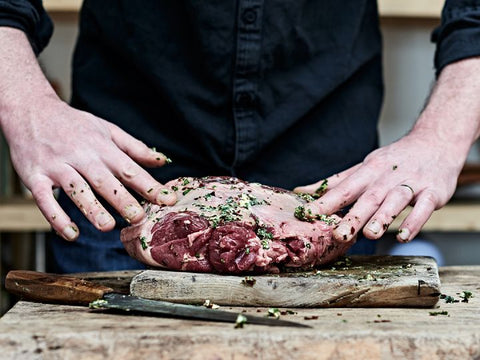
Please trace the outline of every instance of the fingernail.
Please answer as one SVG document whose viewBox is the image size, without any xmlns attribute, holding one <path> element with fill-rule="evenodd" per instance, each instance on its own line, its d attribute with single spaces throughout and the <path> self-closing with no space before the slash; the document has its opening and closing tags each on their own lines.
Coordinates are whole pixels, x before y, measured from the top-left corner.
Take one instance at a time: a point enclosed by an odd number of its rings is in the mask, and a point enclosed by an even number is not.
<svg viewBox="0 0 480 360">
<path fill-rule="evenodd" d="M 409 229 L 405 228 L 402 228 L 398 230 L 397 236 L 401 241 L 406 242 L 408 241 L 410 236 L 410 232 Z"/>
<path fill-rule="evenodd" d="M 132 204 L 125 206 L 125 208 L 124 215 L 127 221 L 131 222 L 131 219 L 135 218 L 138 214 L 142 212 L 142 208 L 139 207 L 139 206 Z"/>
<path fill-rule="evenodd" d="M 338 238 L 338 239 L 346 242 L 350 240 L 352 238 L 351 237 L 355 231 L 353 227 L 350 225 L 346 224 L 343 224 L 339 225 L 335 231 L 336 231 Z"/>
<path fill-rule="evenodd" d="M 78 234 L 78 230 L 75 226 L 71 225 L 69 225 L 63 229 L 62 233 L 65 239 L 71 241 L 75 240 Z"/>
<path fill-rule="evenodd" d="M 169 190 L 165 189 L 161 189 L 158 194 L 157 197 L 157 202 L 161 204 L 172 205 L 176 202 L 176 196 L 174 192 L 170 192 Z"/>
<path fill-rule="evenodd" d="M 101 212 L 97 214 L 95 219 L 97 223 L 98 227 L 103 227 L 113 221 L 113 218 L 108 214 L 102 211 L 103 212 Z"/>
<path fill-rule="evenodd" d="M 156 158 L 156 160 L 161 161 L 163 160 L 165 164 L 169 164 L 172 163 L 172 159 L 165 155 L 164 153 L 160 152 L 157 151 L 156 148 L 152 148 L 152 150 L 155 154 Z"/>
<path fill-rule="evenodd" d="M 381 226 L 380 223 L 375 220 L 373 220 L 367 227 L 368 230 L 374 234 L 378 234 L 381 230 Z"/>
</svg>

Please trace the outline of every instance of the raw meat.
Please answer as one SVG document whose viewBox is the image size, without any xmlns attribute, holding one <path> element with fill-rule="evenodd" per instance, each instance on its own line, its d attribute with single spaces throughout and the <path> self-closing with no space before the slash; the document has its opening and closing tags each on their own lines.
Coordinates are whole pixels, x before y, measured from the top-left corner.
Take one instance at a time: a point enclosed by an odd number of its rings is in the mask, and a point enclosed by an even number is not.
<svg viewBox="0 0 480 360">
<path fill-rule="evenodd" d="M 299 195 L 283 189 L 271 187 L 255 183 L 248 183 L 232 177 L 206 177 L 202 178 L 179 178 L 170 182 L 166 185 L 177 193 L 178 201 L 174 206 L 161 206 L 148 203 L 144 205 L 148 216 L 144 222 L 122 229 L 121 240 L 131 256 L 150 266 L 184 271 L 226 273 L 234 274 L 247 273 L 277 273 L 286 268 L 309 268 L 330 262 L 344 254 L 353 243 L 336 242 L 332 236 L 332 229 L 340 218 L 336 215 L 328 216 L 318 216 L 314 219 L 306 218 L 303 205 L 314 199 L 305 194 Z"/>
</svg>

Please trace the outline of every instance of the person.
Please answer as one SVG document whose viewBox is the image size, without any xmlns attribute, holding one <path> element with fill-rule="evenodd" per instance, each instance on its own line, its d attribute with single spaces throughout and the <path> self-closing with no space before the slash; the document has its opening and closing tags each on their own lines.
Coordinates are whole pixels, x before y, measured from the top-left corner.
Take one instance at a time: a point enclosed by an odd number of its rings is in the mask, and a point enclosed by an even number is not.
<svg viewBox="0 0 480 360">
<path fill-rule="evenodd" d="M 296 2 L 252 0 L 216 2 L 179 1 L 171 2 L 96 1 L 84 0 L 80 18 L 80 30 L 73 62 L 72 104 L 62 102 L 45 79 L 35 57 L 47 44 L 53 27 L 39 0 L 0 0 L 0 119 L 15 169 L 58 236 L 50 242 L 57 272 L 123 269 L 140 266 L 126 255 L 117 235 L 122 225 L 139 223 L 145 216 L 138 199 L 171 205 L 176 198 L 162 183 L 179 176 L 225 175 L 313 193 L 326 177 L 329 190 L 309 207 L 313 213 L 329 213 L 352 206 L 333 234 L 345 242 L 362 232 L 369 239 L 379 239 L 395 216 L 411 203 L 414 209 L 401 224 L 397 239 L 404 242 L 412 240 L 435 209 L 444 205 L 452 195 L 471 144 L 479 137 L 480 109 L 479 93 L 480 81 L 480 1 L 446 0 L 441 24 L 434 32 L 437 81 L 427 104 L 409 133 L 390 145 L 378 149 L 377 123 L 382 100 L 381 43 L 376 0 L 361 0 Z M 64 189 L 56 200 L 52 188 Z"/>
</svg>

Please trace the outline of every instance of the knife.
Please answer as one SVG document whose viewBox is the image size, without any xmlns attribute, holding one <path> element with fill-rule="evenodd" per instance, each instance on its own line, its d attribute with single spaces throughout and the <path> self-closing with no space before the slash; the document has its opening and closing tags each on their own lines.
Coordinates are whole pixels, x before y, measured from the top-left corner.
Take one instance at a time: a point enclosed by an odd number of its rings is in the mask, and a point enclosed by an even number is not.
<svg viewBox="0 0 480 360">
<path fill-rule="evenodd" d="M 248 314 L 223 311 L 200 306 L 180 304 L 163 301 L 151 300 L 123 294 L 115 293 L 112 288 L 74 277 L 61 275 L 22 270 L 12 270 L 7 275 L 5 281 L 5 287 L 7 291 L 26 300 L 39 302 L 58 303 L 72 305 L 89 305 L 94 309 L 107 309 L 144 315 L 173 317 L 235 323 L 240 325 L 244 323 L 274 326 L 285 326 L 301 328 L 311 328 L 311 326 L 295 322 L 268 317 L 253 316 Z"/>
</svg>

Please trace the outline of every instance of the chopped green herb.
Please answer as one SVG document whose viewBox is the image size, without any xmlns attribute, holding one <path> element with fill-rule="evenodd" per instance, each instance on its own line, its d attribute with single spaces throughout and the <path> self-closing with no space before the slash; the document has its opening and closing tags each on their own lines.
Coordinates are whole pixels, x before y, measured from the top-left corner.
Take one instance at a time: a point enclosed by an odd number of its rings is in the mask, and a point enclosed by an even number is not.
<svg viewBox="0 0 480 360">
<path fill-rule="evenodd" d="M 252 276 L 247 276 L 242 280 L 242 284 L 247 286 L 252 287 L 255 285 L 256 281 Z"/>
<path fill-rule="evenodd" d="M 267 315 L 270 317 L 275 317 L 277 319 L 281 318 L 280 317 L 280 310 L 277 308 L 269 308 L 267 312 Z"/>
<path fill-rule="evenodd" d="M 270 247 L 268 241 L 269 240 L 263 239 L 265 240 L 261 240 L 261 244 L 263 249 L 267 250 L 271 248 Z"/>
<path fill-rule="evenodd" d="M 202 197 L 206 200 L 208 200 L 212 197 L 215 196 L 215 192 L 213 191 L 209 193 L 208 193 Z"/>
<path fill-rule="evenodd" d="M 248 323 L 247 322 L 247 318 L 243 315 L 241 314 L 237 314 L 239 315 L 237 316 L 234 328 L 243 328 L 244 324 Z"/>
<path fill-rule="evenodd" d="M 214 304 L 211 300 L 207 299 L 204 303 L 203 306 L 207 308 L 214 309 L 218 309 L 220 306 L 216 304 Z"/>
<path fill-rule="evenodd" d="M 312 222 L 315 220 L 319 220 L 324 222 L 328 225 L 331 225 L 335 223 L 335 220 L 331 217 L 327 215 L 323 214 L 313 214 L 310 209 L 306 210 L 304 206 L 297 206 L 294 212 L 294 216 L 301 221 Z"/>
<path fill-rule="evenodd" d="M 256 231 L 257 236 L 261 239 L 266 239 L 270 240 L 273 239 L 273 233 L 269 232 L 265 227 L 258 227 Z"/>
<path fill-rule="evenodd" d="M 171 164 L 173 162 L 171 158 L 167 157 L 166 156 L 165 163 L 167 164 Z"/>
<path fill-rule="evenodd" d="M 247 256 L 250 252 L 250 248 L 248 247 L 246 247 L 245 252 L 246 255 L 247 253 Z"/>
<path fill-rule="evenodd" d="M 316 194 L 321 196 L 322 195 L 327 191 L 328 187 L 328 179 L 324 179 L 320 186 L 315 192 Z"/>
<path fill-rule="evenodd" d="M 444 299 L 446 303 L 457 303 L 460 301 L 458 300 L 457 300 L 452 296 L 444 294 L 441 294 L 440 297 L 440 299 Z"/>
<path fill-rule="evenodd" d="M 304 206 L 297 206 L 294 212 L 294 216 L 298 219 L 302 221 L 313 222 L 312 213 L 310 209 L 306 210 Z"/>
<path fill-rule="evenodd" d="M 178 187 L 176 186 L 171 186 L 171 189 L 174 191 L 178 191 Z"/>
<path fill-rule="evenodd" d="M 184 178 L 182 182 L 182 186 L 183 184 L 184 186 L 190 183 L 190 181 L 186 178 Z"/>
<path fill-rule="evenodd" d="M 147 241 L 146 237 L 145 236 L 141 236 L 140 239 L 141 245 L 143 250 L 146 250 L 148 248 Z"/>
<path fill-rule="evenodd" d="M 469 302 L 469 299 L 473 297 L 473 296 L 472 292 L 468 291 L 463 291 L 461 296 L 460 294 L 461 299 L 462 297 L 462 302 L 467 303 Z"/>
<path fill-rule="evenodd" d="M 108 301 L 101 299 L 100 300 L 96 300 L 90 303 L 89 306 L 90 309 L 100 309 L 105 308 L 105 307 L 108 303 Z"/>
<path fill-rule="evenodd" d="M 169 191 L 165 189 L 162 189 L 161 192 L 166 195 L 169 194 Z"/>
<path fill-rule="evenodd" d="M 429 312 L 430 316 L 446 315 L 448 315 L 448 311 L 436 311 L 432 312 Z"/>
<path fill-rule="evenodd" d="M 311 202 L 316 200 L 319 196 L 315 194 L 313 195 L 306 193 L 297 193 L 296 195 L 301 198 L 307 201 L 307 202 Z"/>
<path fill-rule="evenodd" d="M 185 189 L 182 193 L 184 195 L 188 194 L 192 189 L 193 188 L 189 188 Z"/>
</svg>

